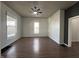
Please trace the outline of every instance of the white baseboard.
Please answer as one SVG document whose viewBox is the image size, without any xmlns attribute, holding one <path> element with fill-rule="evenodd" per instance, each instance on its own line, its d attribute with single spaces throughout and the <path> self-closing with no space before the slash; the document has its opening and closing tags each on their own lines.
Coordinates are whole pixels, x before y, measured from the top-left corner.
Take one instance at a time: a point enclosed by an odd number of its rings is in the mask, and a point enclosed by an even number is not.
<svg viewBox="0 0 79 59">
<path fill-rule="evenodd" d="M 58 42 L 54 40 L 56 39 L 54 39 L 50 36 L 48 36 L 48 37 L 58 44 L 61 44 Z"/>
<path fill-rule="evenodd" d="M 76 40 L 72 40 L 72 42 L 79 42 L 79 40 L 75 41 Z"/>
<path fill-rule="evenodd" d="M 64 45 L 68 46 L 66 47 L 71 47 L 71 46 L 64 43 Z"/>
</svg>

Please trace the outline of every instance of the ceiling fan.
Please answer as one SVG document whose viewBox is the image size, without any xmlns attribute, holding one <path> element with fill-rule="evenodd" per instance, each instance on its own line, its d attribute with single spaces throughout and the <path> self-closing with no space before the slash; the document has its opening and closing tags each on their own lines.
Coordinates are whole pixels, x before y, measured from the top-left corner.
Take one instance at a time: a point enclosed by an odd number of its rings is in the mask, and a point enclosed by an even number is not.
<svg viewBox="0 0 79 59">
<path fill-rule="evenodd" d="M 41 9 L 36 6 L 36 5 L 32 8 L 31 8 L 33 12 L 33 13 L 37 15 L 43 13 L 39 10 Z"/>
</svg>

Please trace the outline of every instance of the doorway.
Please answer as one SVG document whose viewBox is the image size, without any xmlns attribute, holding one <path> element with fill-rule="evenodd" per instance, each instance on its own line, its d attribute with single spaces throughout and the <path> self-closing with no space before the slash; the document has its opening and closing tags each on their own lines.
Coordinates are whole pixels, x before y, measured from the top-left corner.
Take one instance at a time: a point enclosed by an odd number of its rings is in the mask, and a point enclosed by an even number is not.
<svg viewBox="0 0 79 59">
<path fill-rule="evenodd" d="M 71 47 L 72 46 L 72 42 L 79 42 L 79 14 L 78 16 L 72 17 L 68 19 L 68 47 Z"/>
</svg>

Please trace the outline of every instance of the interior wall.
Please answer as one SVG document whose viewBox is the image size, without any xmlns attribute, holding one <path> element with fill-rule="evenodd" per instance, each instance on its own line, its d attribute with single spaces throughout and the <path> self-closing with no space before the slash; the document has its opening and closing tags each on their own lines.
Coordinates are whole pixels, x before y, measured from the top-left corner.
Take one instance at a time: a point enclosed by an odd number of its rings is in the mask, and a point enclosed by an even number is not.
<svg viewBox="0 0 79 59">
<path fill-rule="evenodd" d="M 79 15 L 79 2 L 76 3 L 76 4 L 70 7 L 66 10 L 65 11 L 65 19 L 64 23 L 65 21 L 64 26 L 64 43 L 67 44 L 68 44 L 68 19 L 75 16 Z"/>
<path fill-rule="evenodd" d="M 70 19 L 70 26 L 69 24 L 70 28 L 71 31 L 70 32 L 71 34 L 71 36 L 72 40 L 71 38 L 72 42 L 79 42 L 79 15 L 78 17 L 76 16 L 71 18 Z"/>
<path fill-rule="evenodd" d="M 1 33 L 2 35 L 1 24 L 1 1 L 0 4 L 0 51 L 1 49 L 1 42 L 2 38 Z"/>
<path fill-rule="evenodd" d="M 63 33 L 64 35 L 64 10 L 58 10 L 50 17 L 49 18 L 49 28 L 48 33 L 49 31 L 49 37 L 53 40 L 59 44 L 63 44 L 64 37 Z"/>
<path fill-rule="evenodd" d="M 21 17 L 14 11 L 13 10 L 3 3 L 1 3 L 1 20 L 2 32 L 2 38 L 1 49 L 12 43 L 21 37 L 21 25 L 20 27 L 21 23 Z M 6 23 L 7 25 L 6 13 L 7 11 L 11 13 L 17 18 L 17 23 L 18 21 L 17 26 L 17 33 L 16 37 L 11 39 L 7 40 L 7 28 Z"/>
<path fill-rule="evenodd" d="M 49 19 L 49 37 L 55 41 L 59 44 L 60 41 L 59 37 L 60 39 L 60 33 L 59 35 L 60 31 L 60 10 L 56 11 Z"/>
<path fill-rule="evenodd" d="M 23 37 L 37 37 L 35 36 L 42 37 L 47 37 L 48 35 L 48 19 L 46 18 L 22 18 L 23 22 Z M 34 22 L 35 22 L 38 21 L 39 23 L 39 34 L 34 34 Z"/>
</svg>

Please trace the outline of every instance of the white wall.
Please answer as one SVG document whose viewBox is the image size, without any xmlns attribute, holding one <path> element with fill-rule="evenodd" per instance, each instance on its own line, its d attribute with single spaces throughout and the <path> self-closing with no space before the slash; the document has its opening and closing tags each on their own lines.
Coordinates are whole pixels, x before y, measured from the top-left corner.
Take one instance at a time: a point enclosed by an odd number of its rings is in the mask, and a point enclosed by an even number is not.
<svg viewBox="0 0 79 59">
<path fill-rule="evenodd" d="M 59 43 L 60 39 L 59 40 L 60 36 L 60 33 L 59 35 L 60 31 L 60 10 L 59 10 L 53 14 L 49 19 L 49 37 L 58 43 Z"/>
<path fill-rule="evenodd" d="M 72 42 L 79 42 L 79 16 L 74 16 L 76 17 L 73 17 L 69 19 L 70 21 L 70 26 L 69 24 L 70 28 L 71 38 Z"/>
<path fill-rule="evenodd" d="M 1 9 L 1 19 L 2 31 L 2 39 L 1 48 L 3 48 L 15 41 L 21 37 L 21 25 L 20 27 L 21 23 L 21 18 L 18 14 L 8 7 L 3 3 L 2 2 Z M 18 21 L 17 26 L 17 33 L 16 37 L 11 39 L 7 40 L 7 29 L 6 22 L 7 24 L 6 19 L 7 21 L 6 16 L 6 12 L 9 12 L 13 14 L 15 18 L 16 16 L 17 19 L 17 23 Z"/>
<path fill-rule="evenodd" d="M 49 31 L 49 37 L 53 40 L 59 44 L 62 44 L 64 39 L 63 35 L 64 37 L 63 33 L 64 35 L 64 11 L 62 10 L 58 10 L 50 17 L 49 18 L 48 22 L 49 20 L 49 28 L 48 33 Z"/>
<path fill-rule="evenodd" d="M 0 3 L 0 58 L 1 56 L 1 44 L 2 36 L 1 35 L 2 34 L 1 30 L 2 32 L 1 27 L 1 1 Z"/>
<path fill-rule="evenodd" d="M 48 36 L 48 19 L 46 18 L 22 18 L 23 22 L 23 37 L 30 37 L 43 36 Z M 34 23 L 35 21 L 39 21 L 39 34 L 38 35 L 36 34 L 35 36 L 34 31 Z"/>
</svg>

